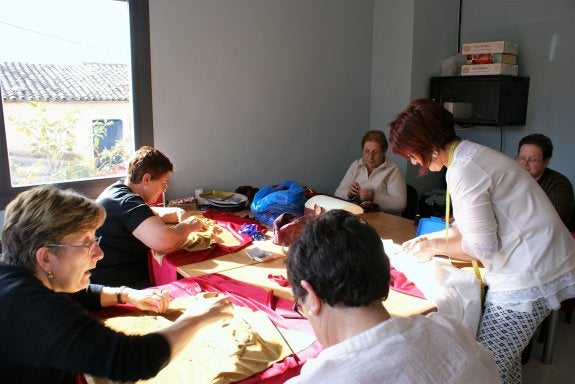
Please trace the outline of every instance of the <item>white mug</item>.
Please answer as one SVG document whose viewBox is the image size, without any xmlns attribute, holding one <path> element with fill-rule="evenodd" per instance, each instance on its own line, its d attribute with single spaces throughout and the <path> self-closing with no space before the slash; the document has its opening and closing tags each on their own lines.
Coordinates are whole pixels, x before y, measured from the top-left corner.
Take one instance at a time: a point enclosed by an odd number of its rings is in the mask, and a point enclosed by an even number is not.
<svg viewBox="0 0 575 384">
<path fill-rule="evenodd" d="M 204 193 L 204 192 L 203 188 L 195 188 L 194 197 L 195 195 L 196 200 L 199 200 L 200 199 L 200 195 Z"/>
</svg>

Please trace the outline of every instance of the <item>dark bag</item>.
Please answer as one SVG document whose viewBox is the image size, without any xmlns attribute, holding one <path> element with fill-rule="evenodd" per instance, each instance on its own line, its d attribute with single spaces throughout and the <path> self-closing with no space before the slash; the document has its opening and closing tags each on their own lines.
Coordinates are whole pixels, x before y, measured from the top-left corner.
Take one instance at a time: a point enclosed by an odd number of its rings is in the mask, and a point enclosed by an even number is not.
<svg viewBox="0 0 575 384">
<path fill-rule="evenodd" d="M 276 218 L 273 223 L 273 236 L 272 243 L 290 247 L 297 238 L 305 226 L 307 219 L 306 215 L 297 217 L 291 214 L 286 212 Z"/>
</svg>

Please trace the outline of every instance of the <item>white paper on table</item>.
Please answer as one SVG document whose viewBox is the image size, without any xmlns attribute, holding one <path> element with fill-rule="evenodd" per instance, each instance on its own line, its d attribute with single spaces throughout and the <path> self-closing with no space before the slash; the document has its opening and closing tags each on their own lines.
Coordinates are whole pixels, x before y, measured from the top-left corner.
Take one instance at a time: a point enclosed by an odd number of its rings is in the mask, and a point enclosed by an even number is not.
<svg viewBox="0 0 575 384">
<path fill-rule="evenodd" d="M 414 283 L 427 299 L 433 302 L 437 307 L 439 312 L 446 314 L 460 321 L 472 334 L 476 336 L 481 314 L 481 291 L 480 282 L 473 273 L 455 267 L 447 259 L 433 259 L 427 262 L 420 262 L 410 255 L 399 252 L 401 246 L 388 239 L 382 239 L 383 246 L 392 266 L 406 275 L 409 280 Z"/>
</svg>

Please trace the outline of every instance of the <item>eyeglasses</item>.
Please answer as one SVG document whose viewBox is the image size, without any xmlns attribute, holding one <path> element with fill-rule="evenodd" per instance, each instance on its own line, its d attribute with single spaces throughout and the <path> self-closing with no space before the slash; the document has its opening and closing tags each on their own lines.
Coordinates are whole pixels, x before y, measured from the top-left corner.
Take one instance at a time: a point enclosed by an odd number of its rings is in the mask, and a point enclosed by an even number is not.
<svg viewBox="0 0 575 384">
<path fill-rule="evenodd" d="M 516 159 L 517 161 L 521 163 L 525 162 L 529 164 L 538 164 L 543 162 L 543 160 L 544 159 L 531 157 L 527 158 L 522 156 L 518 156 Z"/>
<path fill-rule="evenodd" d="M 363 150 L 363 155 L 368 156 L 372 155 L 376 157 L 380 156 L 384 153 L 381 151 L 377 150 L 371 151 L 367 150 Z"/>
<path fill-rule="evenodd" d="M 100 237 L 95 237 L 94 240 L 93 240 L 86 244 L 80 245 L 59 244 L 47 244 L 46 247 L 59 247 L 78 248 L 85 248 L 89 250 L 89 252 L 93 252 L 94 251 L 96 246 L 99 246 L 102 236 L 98 236 Z"/>
<path fill-rule="evenodd" d="M 293 306 L 292 308 L 294 312 L 295 312 L 300 316 L 305 319 L 306 318 L 303 314 L 303 308 L 301 304 L 299 303 L 299 299 L 296 297 L 294 297 Z"/>
</svg>

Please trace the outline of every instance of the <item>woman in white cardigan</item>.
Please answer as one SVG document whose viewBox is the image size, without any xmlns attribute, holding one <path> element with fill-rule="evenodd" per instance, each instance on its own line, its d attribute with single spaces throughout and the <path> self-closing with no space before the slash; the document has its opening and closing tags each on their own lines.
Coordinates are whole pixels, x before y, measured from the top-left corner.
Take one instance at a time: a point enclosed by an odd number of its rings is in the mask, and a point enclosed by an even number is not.
<svg viewBox="0 0 575 384">
<path fill-rule="evenodd" d="M 455 223 L 449 230 L 421 236 L 405 243 L 402 250 L 426 261 L 437 254 L 446 255 L 457 259 L 481 261 L 487 272 L 483 280 L 488 287 L 485 306 L 477 337 L 479 342 L 492 352 L 504 383 L 521 383 L 521 353 L 544 318 L 553 310 L 559 308 L 562 300 L 575 296 L 575 243 L 547 197 L 531 176 L 511 158 L 490 148 L 468 141 L 462 141 L 456 136 L 452 114 L 436 102 L 426 99 L 414 101 L 390 123 L 390 143 L 393 151 L 420 165 L 420 173 L 437 172 L 447 167 L 446 178 L 448 190 L 452 199 Z"/>
<path fill-rule="evenodd" d="M 381 211 L 398 215 L 405 209 L 407 198 L 406 182 L 399 167 L 385 156 L 388 147 L 388 143 L 385 135 L 381 130 L 367 132 L 363 137 L 361 144 L 362 148 L 362 158 L 352 162 L 340 184 L 334 193 L 336 197 L 346 200 L 353 201 L 369 208 L 373 203 L 377 205 Z"/>
</svg>

